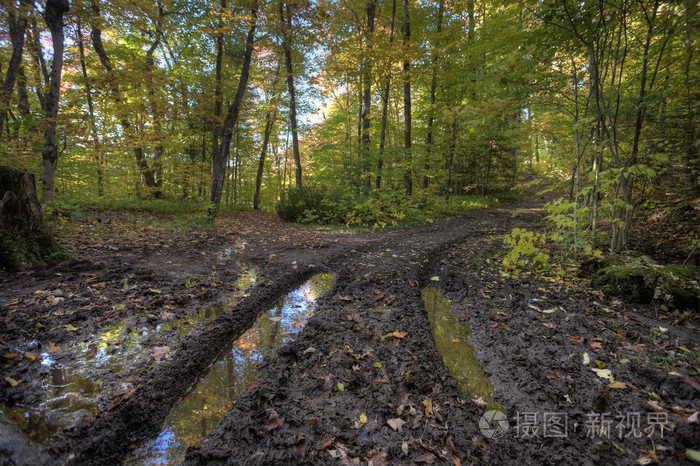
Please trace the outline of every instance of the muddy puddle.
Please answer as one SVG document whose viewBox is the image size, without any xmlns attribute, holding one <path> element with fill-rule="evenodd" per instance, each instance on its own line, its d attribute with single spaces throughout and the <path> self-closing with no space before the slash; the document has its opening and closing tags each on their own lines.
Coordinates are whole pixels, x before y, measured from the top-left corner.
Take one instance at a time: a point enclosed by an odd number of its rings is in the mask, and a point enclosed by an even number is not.
<svg viewBox="0 0 700 466">
<path fill-rule="evenodd" d="M 452 315 L 450 302 L 437 287 L 431 286 L 422 290 L 422 296 L 431 326 L 431 331 L 438 351 L 442 357 L 443 361 L 458 384 L 462 392 L 471 399 L 476 399 L 480 397 L 487 403 L 487 409 L 504 410 L 495 399 L 494 388 L 482 370 L 476 357 L 475 350 L 468 340 L 468 335 L 472 332 L 466 323 L 460 322 Z"/>
<path fill-rule="evenodd" d="M 140 378 L 126 376 L 139 366 L 147 365 L 169 355 L 169 350 L 210 320 L 228 311 L 244 298 L 257 280 L 257 271 L 252 268 L 246 268 L 233 287 L 234 291 L 215 304 L 201 308 L 184 318 L 174 318 L 141 326 L 135 325 L 135 318 L 144 317 L 138 315 L 96 330 L 97 336 L 91 341 L 78 343 L 53 354 L 46 347 L 40 350 L 37 341 L 30 342 L 21 352 L 39 353 L 39 360 L 44 369 L 45 376 L 35 380 L 29 391 L 39 395 L 25 404 L 10 405 L 0 401 L 0 414 L 33 441 L 44 443 L 58 430 L 75 424 L 85 417 L 92 417 L 99 411 L 98 400 L 108 393 L 123 393 L 138 385 Z M 166 308 L 160 313 L 160 317 L 174 315 L 171 308 Z M 108 378 L 117 382 L 103 383 L 102 378 Z"/>
<path fill-rule="evenodd" d="M 173 408 L 166 420 L 161 434 L 138 449 L 127 459 L 126 464 L 174 464 L 183 460 L 187 447 L 201 445 L 209 433 L 220 421 L 243 391 L 254 383 L 260 373 L 256 367 L 265 357 L 273 355 L 277 349 L 292 339 L 304 326 L 306 321 L 317 311 L 315 301 L 331 288 L 335 277 L 331 274 L 317 274 L 299 288 L 282 299 L 278 305 L 260 315 L 252 327 L 239 338 L 228 345 L 211 366 L 207 374 L 183 400 Z"/>
</svg>

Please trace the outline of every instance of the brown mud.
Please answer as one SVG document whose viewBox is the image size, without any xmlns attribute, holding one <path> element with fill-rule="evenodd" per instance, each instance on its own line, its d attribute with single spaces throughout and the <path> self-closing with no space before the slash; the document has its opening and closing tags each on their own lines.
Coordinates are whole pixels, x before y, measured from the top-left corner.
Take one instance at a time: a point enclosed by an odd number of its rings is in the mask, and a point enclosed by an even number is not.
<svg viewBox="0 0 700 466">
<path fill-rule="evenodd" d="M 159 235 L 144 229 L 139 238 L 117 237 L 99 243 L 89 236 L 75 243 L 74 261 L 3 276 L 0 280 L 0 355 L 3 366 L 0 393 L 3 409 L 40 405 L 53 367 L 74 368 L 80 361 L 80 348 L 118 325 L 124 333 L 104 346 L 106 356 L 117 354 L 136 333 L 142 356 L 91 371 L 87 378 L 99 384 L 93 409 L 80 411 L 56 432 L 31 433 L 47 447 L 28 442 L 0 442 L 0 464 L 31 464 L 30 458 L 49 458 L 56 464 L 118 464 L 143 443 L 158 435 L 169 412 L 192 388 L 223 349 L 281 297 L 318 272 L 335 273 L 335 284 L 317 303 L 319 309 L 292 343 L 287 343 L 258 367 L 263 372 L 242 394 L 201 446 L 188 449 L 185 464 L 391 464 L 608 463 L 636 464 L 658 460 L 670 464 L 686 462 L 685 451 L 700 444 L 696 411 L 700 410 L 698 376 L 700 335 L 693 325 L 677 328 L 650 306 L 632 305 L 589 291 L 581 282 L 545 281 L 530 277 L 504 278 L 499 272 L 500 236 L 517 226 L 533 227 L 542 217 L 541 205 L 533 202 L 477 213 L 419 228 L 370 234 L 314 231 L 285 225 L 266 214 L 241 214 L 211 230 Z M 463 392 L 438 353 L 421 292 L 432 285 L 448 298 L 455 321 L 469 327 L 468 340 L 492 389 L 492 400 Z M 508 432 L 491 437 L 493 430 L 479 428 L 486 408 L 501 407 L 508 420 Z M 255 270 L 254 284 L 242 291 L 239 279 Z M 196 318 L 218 301 L 221 309 Z"/>
</svg>

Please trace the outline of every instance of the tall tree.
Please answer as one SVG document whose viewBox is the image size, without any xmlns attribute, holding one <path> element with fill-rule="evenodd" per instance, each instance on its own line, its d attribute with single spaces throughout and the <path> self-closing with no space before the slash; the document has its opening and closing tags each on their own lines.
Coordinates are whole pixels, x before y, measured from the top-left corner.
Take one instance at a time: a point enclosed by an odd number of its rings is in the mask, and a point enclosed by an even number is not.
<svg viewBox="0 0 700 466">
<path fill-rule="evenodd" d="M 424 166 L 423 188 L 427 189 L 429 185 L 430 158 L 433 147 L 433 127 L 435 112 L 436 93 L 437 83 L 437 75 L 438 63 L 440 59 L 440 55 L 438 51 L 441 41 L 441 36 L 445 2 L 444 0 L 440 0 L 438 13 L 436 33 L 437 37 L 433 46 L 433 54 L 431 58 L 431 73 L 430 96 L 430 104 L 427 128 L 426 145 L 426 150 Z"/>
<path fill-rule="evenodd" d="M 2 132 L 8 109 L 6 107 L 9 103 L 15 85 L 16 77 L 20 74 L 27 21 L 27 15 L 29 11 L 33 6 L 32 0 L 20 0 L 19 7 L 16 12 L 12 10 L 16 7 L 13 3 L 8 10 L 8 25 L 12 46 L 12 53 L 0 94 L 0 139 L 2 136 Z"/>
<path fill-rule="evenodd" d="M 362 168 L 362 175 L 367 177 L 364 182 L 367 187 L 371 186 L 371 180 L 368 173 L 368 166 L 367 162 L 369 158 L 370 135 L 369 131 L 370 127 L 371 85 L 372 62 L 371 55 L 372 40 L 374 35 L 376 7 L 376 0 L 368 0 L 366 6 L 367 26 L 365 30 L 365 39 L 366 43 L 365 52 L 365 57 L 362 63 L 362 78 L 363 100 L 361 108 L 361 125 L 362 129 L 361 138 L 361 155 L 363 159 Z"/>
<path fill-rule="evenodd" d="M 409 0 L 402 0 L 402 39 L 404 48 L 403 71 L 403 91 L 404 113 L 404 160 L 405 165 L 404 182 L 404 188 L 407 195 L 412 195 L 412 160 L 411 147 L 412 143 L 411 130 L 412 125 L 411 102 L 411 85 L 410 72 L 411 64 L 409 52 L 410 42 L 410 27 L 409 12 L 408 8 L 409 4 Z"/>
<path fill-rule="evenodd" d="M 296 101 L 294 79 L 291 44 L 292 21 L 291 9 L 288 2 L 280 1 L 279 6 L 279 15 L 282 33 L 282 41 L 285 60 L 287 85 L 290 101 L 290 122 L 292 137 L 292 145 L 295 168 L 296 188 L 301 190 L 302 184 L 302 170 L 299 149 L 298 134 Z"/>
<path fill-rule="evenodd" d="M 44 132 L 44 147 L 42 152 L 43 166 L 42 195 L 41 202 L 44 204 L 52 202 L 54 197 L 54 178 L 59 154 L 56 145 L 56 131 L 63 63 L 64 41 L 63 31 L 64 25 L 63 15 L 68 11 L 70 6 L 68 0 L 47 0 L 44 16 L 45 21 L 51 33 L 53 50 L 50 83 L 48 94 L 45 99 L 45 106 L 46 128 Z"/>
<path fill-rule="evenodd" d="M 234 128 L 237 123 L 248 81 L 254 45 L 258 16 L 258 0 L 253 0 L 251 6 L 251 17 L 245 45 L 244 57 L 237 89 L 233 102 L 229 105 L 227 115 L 222 130 L 220 149 L 212 161 L 212 173 L 210 191 L 210 202 L 209 214 L 212 219 L 218 214 L 224 182 L 226 175 L 226 168 L 228 157 L 228 153 Z"/>
<path fill-rule="evenodd" d="M 389 96 L 391 84 L 391 70 L 390 66 L 387 66 L 384 77 L 384 86 L 382 92 L 382 114 L 380 134 L 378 161 L 376 181 L 376 188 L 380 190 L 382 181 L 382 174 L 384 159 L 384 153 L 386 136 L 386 132 L 388 112 Z M 390 49 L 393 43 L 395 23 L 396 9 L 396 0 L 392 0 L 392 13 L 390 26 L 389 47 Z"/>
</svg>

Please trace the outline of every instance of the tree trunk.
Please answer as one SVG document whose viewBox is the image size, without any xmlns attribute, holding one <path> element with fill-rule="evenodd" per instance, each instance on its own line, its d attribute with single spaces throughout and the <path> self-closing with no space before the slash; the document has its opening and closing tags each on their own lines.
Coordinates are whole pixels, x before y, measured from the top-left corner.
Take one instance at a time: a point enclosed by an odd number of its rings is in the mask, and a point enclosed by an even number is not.
<svg viewBox="0 0 700 466">
<path fill-rule="evenodd" d="M 289 5 L 281 1 L 279 5 L 279 11 L 282 33 L 282 38 L 287 76 L 287 84 L 290 100 L 290 123 L 292 135 L 292 147 L 295 166 L 296 188 L 301 190 L 302 184 L 302 170 L 300 158 L 298 138 L 297 115 L 293 68 L 291 52 L 291 33 L 292 29 L 291 10 Z"/>
<path fill-rule="evenodd" d="M 362 64 L 363 72 L 362 76 L 363 84 L 362 127 L 362 145 L 361 154 L 363 158 L 362 169 L 362 176 L 366 177 L 365 184 L 367 187 L 371 187 L 371 179 L 369 175 L 369 167 L 368 163 L 370 144 L 370 133 L 369 135 L 370 121 L 371 91 L 371 80 L 372 64 L 370 58 L 372 44 L 371 41 L 374 35 L 376 6 L 378 0 L 368 0 L 366 8 L 367 20 L 367 27 L 365 35 L 366 43 L 366 57 Z"/>
<path fill-rule="evenodd" d="M 85 56 L 84 45 L 80 21 L 78 18 L 77 30 L 76 32 L 82 76 L 83 76 L 90 120 L 89 121 L 90 133 L 93 141 L 93 147 L 95 152 L 93 156 L 95 163 L 97 174 L 97 180 L 98 196 L 101 197 L 104 195 L 104 185 L 102 165 L 102 159 L 100 153 L 100 147 L 97 129 L 92 96 L 92 89 L 90 81 L 88 77 Z"/>
<path fill-rule="evenodd" d="M 386 133 L 386 129 L 388 110 L 388 106 L 391 78 L 391 71 L 389 67 L 385 74 L 384 88 L 382 94 L 382 119 L 381 124 L 380 137 L 376 183 L 376 188 L 380 189 L 381 185 L 383 165 L 383 161 Z M 392 0 L 392 15 L 389 42 L 389 47 L 390 49 L 393 42 L 396 10 L 396 0 Z"/>
<path fill-rule="evenodd" d="M 277 114 L 277 105 L 275 101 L 275 106 L 274 111 L 267 111 L 265 119 L 265 126 L 263 140 L 256 178 L 253 205 L 254 210 L 258 210 L 260 202 L 260 193 L 264 170 L 265 160 L 269 143 L 270 136 Z M 280 68 L 278 63 L 271 88 L 272 95 L 270 100 L 275 99 L 276 101 L 276 89 Z"/>
<path fill-rule="evenodd" d="M 146 160 L 143 149 L 139 144 L 132 143 L 132 149 L 136 163 L 138 169 L 143 182 L 148 188 L 156 188 L 156 176 Z M 97 22 L 93 17 L 92 24 L 91 35 L 93 46 L 107 75 L 113 75 L 113 67 L 104 47 L 101 36 L 102 30 L 98 27 Z M 117 118 L 129 142 L 133 142 L 135 139 L 134 130 L 130 122 L 128 121 L 124 110 L 118 110 Z M 120 93 L 119 85 L 114 78 L 114 76 L 110 76 L 108 89 L 113 99 L 117 105 L 117 110 L 123 106 L 123 102 Z M 93 11 L 98 18 L 101 12 L 97 3 L 93 0 L 91 3 Z"/>
<path fill-rule="evenodd" d="M 230 144 L 233 129 L 237 122 L 240 113 L 249 75 L 258 16 L 258 0 L 253 0 L 251 7 L 251 19 L 249 28 L 246 39 L 246 45 L 241 73 L 237 90 L 234 100 L 229 106 L 227 116 L 224 122 L 222 133 L 221 142 L 219 150 L 212 162 L 212 175 L 210 193 L 210 197 L 211 205 L 209 209 L 209 214 L 212 219 L 217 215 L 219 210 L 221 197 L 226 171 L 227 149 Z"/>
<path fill-rule="evenodd" d="M 216 51 L 215 79 L 214 112 L 214 123 L 212 133 L 212 150 L 211 154 L 212 161 L 216 159 L 219 151 L 219 143 L 221 136 L 222 129 L 220 120 L 222 113 L 223 102 L 222 83 L 222 69 L 223 47 L 224 34 L 220 30 L 216 36 Z M 219 17 L 219 28 L 223 28 L 223 18 L 221 14 Z M 226 8 L 226 0 L 221 0 L 221 6 L 222 10 Z"/>
<path fill-rule="evenodd" d="M 424 166 L 423 188 L 428 189 L 430 179 L 429 175 L 431 154 L 433 146 L 433 128 L 436 98 L 437 74 L 438 61 L 440 60 L 440 54 L 434 51 L 431 63 L 430 107 L 429 111 L 427 131 L 426 142 L 426 152 Z M 437 24 L 437 37 L 436 41 L 437 45 L 432 46 L 435 48 L 439 47 L 441 40 L 441 34 L 444 11 L 445 0 L 441 0 L 439 6 Z"/>
<path fill-rule="evenodd" d="M 44 225 L 41 206 L 37 198 L 34 175 L 20 170 L 0 166 L 0 236 L 0 267 L 11 270 L 16 270 L 23 267 L 42 264 L 51 261 L 62 260 L 67 258 Z"/>
<path fill-rule="evenodd" d="M 19 10 L 16 16 L 11 10 L 8 15 L 9 19 L 9 28 L 12 47 L 12 53 L 0 94 L 0 139 L 2 136 L 2 132 L 15 82 L 21 68 L 26 26 L 26 16 L 29 9 L 33 7 L 33 3 L 29 0 L 21 0 Z"/>
<path fill-rule="evenodd" d="M 47 0 L 44 18 L 51 33 L 53 48 L 53 53 L 49 91 L 46 101 L 45 113 L 47 125 L 44 134 L 44 147 L 42 154 L 44 168 L 42 186 L 42 204 L 52 203 L 54 195 L 54 177 L 59 154 L 56 145 L 56 129 L 63 61 L 64 42 L 63 27 L 63 16 L 69 9 L 69 0 Z"/>
<path fill-rule="evenodd" d="M 404 187 L 405 191 L 408 196 L 412 196 L 412 169 L 411 140 L 411 93 L 410 72 L 411 62 L 406 55 L 403 61 L 403 74 L 404 86 L 403 84 L 404 98 L 404 156 L 405 160 Z M 402 0 L 402 35 L 404 50 L 404 54 L 407 55 L 410 42 L 410 26 L 408 6 L 409 0 Z"/>
</svg>

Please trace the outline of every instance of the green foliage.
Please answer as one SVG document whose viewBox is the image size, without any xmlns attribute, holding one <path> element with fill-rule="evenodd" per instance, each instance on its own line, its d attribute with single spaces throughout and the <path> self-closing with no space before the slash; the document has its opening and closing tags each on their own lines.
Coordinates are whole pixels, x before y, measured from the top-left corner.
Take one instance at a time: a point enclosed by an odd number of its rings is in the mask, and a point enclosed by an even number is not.
<svg viewBox="0 0 700 466">
<path fill-rule="evenodd" d="M 293 187 L 283 192 L 278 202 L 275 207 L 276 211 L 282 220 L 289 222 L 326 224 L 341 223 L 345 217 L 344 203 L 337 197 L 338 193 L 319 186 L 309 186 L 300 189 Z"/>
<path fill-rule="evenodd" d="M 582 229 L 580 219 L 589 215 L 591 210 L 587 207 L 578 207 L 577 209 L 575 204 L 565 199 L 559 199 L 546 205 L 548 214 L 545 218 L 549 221 L 549 228 L 551 232 L 548 237 L 559 249 L 560 253 L 565 257 L 572 255 L 578 255 L 598 257 L 602 256 L 601 251 L 593 248 L 592 236 L 589 230 Z"/>
<path fill-rule="evenodd" d="M 503 260 L 503 264 L 506 268 L 514 270 L 519 269 L 529 269 L 544 270 L 550 268 L 549 260 L 550 256 L 542 251 L 542 247 L 546 244 L 547 238 L 545 234 L 514 228 L 504 239 L 504 244 L 510 248 Z"/>
</svg>

